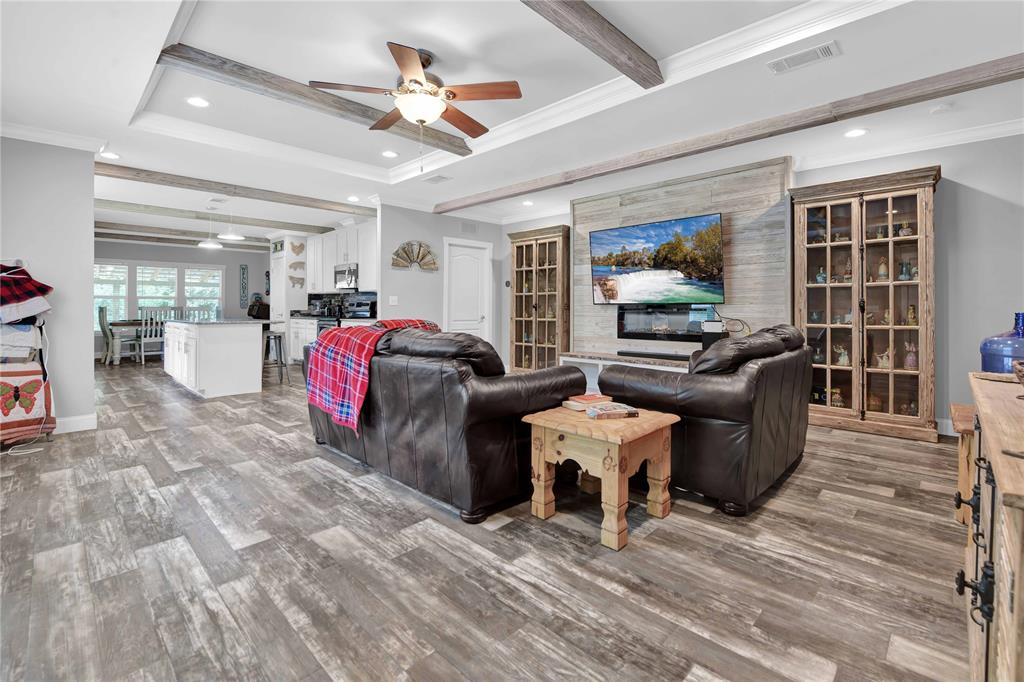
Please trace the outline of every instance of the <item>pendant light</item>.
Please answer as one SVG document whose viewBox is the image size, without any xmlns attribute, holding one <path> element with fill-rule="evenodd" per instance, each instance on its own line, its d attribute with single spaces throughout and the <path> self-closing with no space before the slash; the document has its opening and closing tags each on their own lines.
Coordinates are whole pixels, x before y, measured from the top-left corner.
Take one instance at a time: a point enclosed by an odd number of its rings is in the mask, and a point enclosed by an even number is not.
<svg viewBox="0 0 1024 682">
<path fill-rule="evenodd" d="M 245 237 L 234 232 L 233 227 L 233 215 L 229 212 L 229 229 L 226 233 L 218 233 L 217 238 L 221 240 L 234 241 L 243 241 Z"/>
<path fill-rule="evenodd" d="M 223 245 L 214 239 L 212 233 L 212 217 L 209 220 L 209 231 L 207 239 L 201 241 L 196 245 L 200 248 L 209 249 L 222 249 Z"/>
</svg>

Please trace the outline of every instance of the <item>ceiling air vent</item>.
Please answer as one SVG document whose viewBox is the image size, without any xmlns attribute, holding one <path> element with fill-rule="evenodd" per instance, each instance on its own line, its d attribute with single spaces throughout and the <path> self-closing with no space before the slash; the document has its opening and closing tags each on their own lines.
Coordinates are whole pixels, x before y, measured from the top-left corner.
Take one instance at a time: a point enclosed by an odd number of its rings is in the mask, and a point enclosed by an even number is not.
<svg viewBox="0 0 1024 682">
<path fill-rule="evenodd" d="M 430 184 L 439 184 L 448 181 L 452 179 L 451 177 L 438 174 L 424 180 L 425 183 Z"/>
<path fill-rule="evenodd" d="M 834 40 L 827 43 L 796 53 L 768 62 L 767 66 L 776 75 L 823 60 L 832 58 L 841 54 L 838 44 Z"/>
</svg>

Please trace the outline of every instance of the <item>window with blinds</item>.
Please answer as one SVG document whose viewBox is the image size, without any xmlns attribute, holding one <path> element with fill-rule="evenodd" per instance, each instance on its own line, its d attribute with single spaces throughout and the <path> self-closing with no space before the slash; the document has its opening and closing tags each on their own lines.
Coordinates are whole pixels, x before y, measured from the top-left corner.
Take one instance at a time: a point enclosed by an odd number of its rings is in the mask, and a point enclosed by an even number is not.
<svg viewBox="0 0 1024 682">
<path fill-rule="evenodd" d="M 172 267 L 145 265 L 138 265 L 136 269 L 136 292 L 138 308 L 155 307 L 171 307 L 175 306 L 177 290 L 178 268 Z"/>
<path fill-rule="evenodd" d="M 128 265 L 95 263 L 94 268 L 94 331 L 100 331 L 98 311 L 100 307 L 106 306 L 108 322 L 127 318 Z"/>
<path fill-rule="evenodd" d="M 187 267 L 185 271 L 184 284 L 184 293 L 186 313 L 189 319 L 215 319 L 222 301 L 223 270 L 219 268 Z"/>
</svg>

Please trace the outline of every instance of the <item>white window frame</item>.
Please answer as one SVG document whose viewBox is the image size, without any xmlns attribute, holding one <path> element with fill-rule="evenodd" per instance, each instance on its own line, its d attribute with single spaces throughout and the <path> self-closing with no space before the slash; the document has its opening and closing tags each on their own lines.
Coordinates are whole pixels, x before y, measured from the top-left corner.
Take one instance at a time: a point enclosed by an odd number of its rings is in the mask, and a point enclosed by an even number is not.
<svg viewBox="0 0 1024 682">
<path fill-rule="evenodd" d="M 173 267 L 177 270 L 175 301 L 174 305 L 185 309 L 185 268 L 217 269 L 221 270 L 221 283 L 219 305 L 220 309 L 224 310 L 225 291 L 227 282 L 227 266 L 220 264 L 178 262 L 165 261 L 95 258 L 93 263 L 100 264 L 125 265 L 128 269 L 128 275 L 126 285 L 126 298 L 125 313 L 128 319 L 138 318 L 137 266 Z"/>
</svg>

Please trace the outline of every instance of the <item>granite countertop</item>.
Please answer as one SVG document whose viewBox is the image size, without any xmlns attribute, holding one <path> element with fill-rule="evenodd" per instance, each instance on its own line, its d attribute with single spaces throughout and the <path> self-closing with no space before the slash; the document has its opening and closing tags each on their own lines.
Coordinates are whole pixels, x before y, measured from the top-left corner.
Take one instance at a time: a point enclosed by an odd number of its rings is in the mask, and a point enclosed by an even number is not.
<svg viewBox="0 0 1024 682">
<path fill-rule="evenodd" d="M 569 359 L 573 359 L 601 361 L 612 361 L 621 364 L 638 364 L 652 366 L 681 367 L 687 367 L 690 361 L 683 359 L 673 360 L 649 357 L 623 356 L 611 353 L 591 352 L 562 352 L 559 357 Z"/>
<path fill-rule="evenodd" d="M 292 313 L 290 316 L 291 319 L 305 319 L 320 320 L 322 319 L 332 321 L 338 318 L 331 316 L 320 316 L 298 313 Z M 342 323 L 361 322 L 375 322 L 378 318 L 357 317 L 352 318 L 341 318 Z"/>
<path fill-rule="evenodd" d="M 166 320 L 165 323 L 171 323 L 193 325 L 261 325 L 265 323 L 269 323 L 269 320 L 247 319 L 203 320 L 199 321 L 179 320 L 175 319 L 173 320 Z"/>
</svg>

